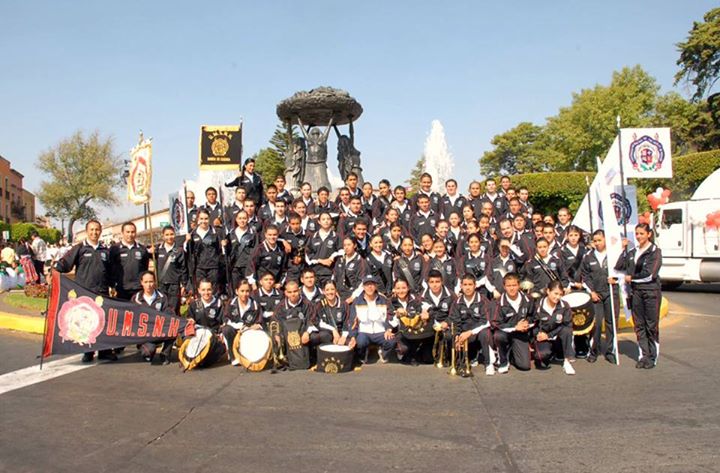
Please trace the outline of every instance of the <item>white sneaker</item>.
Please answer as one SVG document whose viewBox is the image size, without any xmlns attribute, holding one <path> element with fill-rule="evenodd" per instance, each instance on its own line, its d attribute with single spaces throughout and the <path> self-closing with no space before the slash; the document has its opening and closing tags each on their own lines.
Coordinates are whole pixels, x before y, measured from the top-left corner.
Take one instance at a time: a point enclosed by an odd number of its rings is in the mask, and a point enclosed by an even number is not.
<svg viewBox="0 0 720 473">
<path fill-rule="evenodd" d="M 233 366 L 237 366 L 240 365 L 240 360 L 236 359 L 234 359 L 231 361 L 231 365 Z"/>
<path fill-rule="evenodd" d="M 471 363 L 471 367 L 477 367 L 479 364 L 477 360 L 473 360 Z"/>
<path fill-rule="evenodd" d="M 565 360 L 563 364 L 563 368 L 564 370 L 567 375 L 575 375 L 576 373 L 570 361 L 566 360 Z"/>
<path fill-rule="evenodd" d="M 382 364 L 386 364 L 388 361 L 384 356 L 381 350 L 378 351 L 379 360 Z"/>
<path fill-rule="evenodd" d="M 495 365 L 497 360 L 497 356 L 495 350 L 491 348 L 489 351 L 489 364 L 494 365 Z"/>
<path fill-rule="evenodd" d="M 495 370 L 494 365 L 490 364 L 486 366 L 485 372 L 486 376 L 491 376 L 495 375 Z"/>
<path fill-rule="evenodd" d="M 509 371 L 509 364 L 505 364 L 500 366 L 499 365 L 497 372 L 501 374 L 507 374 Z"/>
</svg>

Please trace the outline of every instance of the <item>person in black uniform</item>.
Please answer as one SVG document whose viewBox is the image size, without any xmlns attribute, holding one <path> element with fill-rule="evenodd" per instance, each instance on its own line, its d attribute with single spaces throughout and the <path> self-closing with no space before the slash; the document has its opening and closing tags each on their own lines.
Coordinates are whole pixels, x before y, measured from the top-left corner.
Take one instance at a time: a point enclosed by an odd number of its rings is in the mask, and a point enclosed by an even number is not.
<svg viewBox="0 0 720 473">
<path fill-rule="evenodd" d="M 311 237 L 307 244 L 305 256 L 307 264 L 314 270 L 319 284 L 322 287 L 326 282 L 332 278 L 335 258 L 343 254 L 340 241 L 336 233 L 332 228 L 332 219 L 330 214 L 324 211 L 320 213 L 318 220 L 320 227 L 318 231 Z"/>
<path fill-rule="evenodd" d="M 564 357 L 563 368 L 566 374 L 574 375 L 575 371 L 572 365 L 575 360 L 575 354 L 573 343 L 572 313 L 569 304 L 562 300 L 563 292 L 563 284 L 558 280 L 552 280 L 545 290 L 546 295 L 536 303 L 533 319 L 534 324 L 533 333 L 535 340 L 535 355 L 538 368 L 542 369 L 547 368 L 554 352 Z"/>
<path fill-rule="evenodd" d="M 586 253 L 586 249 L 581 239 L 582 233 L 578 227 L 570 224 L 564 231 L 565 241 L 560 248 L 559 254 L 567 271 L 569 282 L 571 289 L 577 290 L 582 289 L 582 277 L 581 266 Z"/>
<path fill-rule="evenodd" d="M 223 248 L 227 243 L 224 233 L 220 227 L 214 227 L 210 225 L 210 214 L 206 209 L 202 208 L 198 210 L 197 217 L 198 226 L 190 233 L 186 235 L 186 240 L 188 244 L 188 253 L 190 257 L 188 263 L 189 271 L 195 281 L 205 280 L 210 281 L 214 289 L 219 292 L 220 272 L 220 260 L 223 256 Z"/>
<path fill-rule="evenodd" d="M 416 197 L 415 204 L 417 209 L 413 214 L 411 218 L 409 228 L 411 236 L 415 239 L 415 243 L 419 245 L 421 236 L 425 234 L 434 235 L 436 224 L 440 219 L 438 215 L 431 207 L 430 197 L 425 194 L 418 194 Z"/>
<path fill-rule="evenodd" d="M 432 192 L 433 177 L 428 173 L 423 173 L 420 178 L 420 188 L 410 201 L 411 209 L 412 212 L 416 212 L 420 209 L 419 200 L 421 196 L 426 196 L 428 199 L 428 210 L 431 210 L 434 215 L 439 215 L 440 211 L 440 206 L 441 196 L 436 192 Z M 423 211 L 427 213 L 427 210 Z"/>
<path fill-rule="evenodd" d="M 248 281 L 256 288 L 260 273 L 269 272 L 275 279 L 275 284 L 279 286 L 283 283 L 285 278 L 286 260 L 286 254 L 284 248 L 278 244 L 279 230 L 276 226 L 271 225 L 266 228 L 264 241 L 257 246 L 250 257 L 247 274 Z"/>
<path fill-rule="evenodd" d="M 617 270 L 626 271 L 625 282 L 630 285 L 630 303 L 634 325 L 640 351 L 640 355 L 635 368 L 652 369 L 656 364 L 659 351 L 659 314 L 662 295 L 659 273 L 662 262 L 661 250 L 653 242 L 653 230 L 646 224 L 640 224 L 635 227 L 635 234 L 638 246 L 628 250 L 628 239 L 623 240 L 624 251 L 616 266 Z"/>
<path fill-rule="evenodd" d="M 533 282 L 533 297 L 537 298 L 541 296 L 552 281 L 560 281 L 563 287 L 569 291 L 569 280 L 561 259 L 554 255 L 548 254 L 549 243 L 546 239 L 540 238 L 536 244 L 536 253 L 534 257 L 524 264 L 521 273 L 525 279 Z"/>
<path fill-rule="evenodd" d="M 232 287 L 237 287 L 240 282 L 246 278 L 250 258 L 258 243 L 258 234 L 248 224 L 248 215 L 243 209 L 235 215 L 234 227 L 230 232 L 228 236 L 230 247 L 230 260 Z"/>
<path fill-rule="evenodd" d="M 182 246 L 176 243 L 175 232 L 172 227 L 168 226 L 163 229 L 163 243 L 160 243 L 152 250 L 156 257 L 156 269 L 159 283 L 158 287 L 161 293 L 167 297 L 167 306 L 169 310 L 176 315 L 179 315 L 181 300 L 185 293 L 185 287 L 187 283 L 188 277 L 185 255 Z"/>
<path fill-rule="evenodd" d="M 233 366 L 240 365 L 240 360 L 234 357 L 232 346 L 238 332 L 242 332 L 249 329 L 263 330 L 263 319 L 260 306 L 250 295 L 251 291 L 251 287 L 247 280 L 240 280 L 235 290 L 235 296 L 225 308 L 221 332 L 227 350 L 228 358 Z"/>
<path fill-rule="evenodd" d="M 338 295 L 336 286 L 334 281 L 327 281 L 323 287 L 323 297 L 315 305 L 314 318 L 312 322 L 320 330 L 316 333 L 310 333 L 310 342 L 311 346 L 317 346 L 330 343 L 345 345 L 349 334 L 348 319 L 348 305 L 342 301 Z"/>
<path fill-rule="evenodd" d="M 116 291 L 116 297 L 119 299 L 129 301 L 133 295 L 141 289 L 140 284 L 140 274 L 148 270 L 150 257 L 147 249 L 136 241 L 136 227 L 134 223 L 130 222 L 126 222 L 121 226 L 122 239 L 120 243 L 110 248 L 110 264 L 112 268 L 112 273 L 113 285 Z"/>
<path fill-rule="evenodd" d="M 362 291 L 362 283 L 363 279 L 368 272 L 367 262 L 357 253 L 355 240 L 350 237 L 343 238 L 343 247 L 344 255 L 337 260 L 334 270 L 333 276 L 340 298 L 346 303 L 351 303 Z"/>
<path fill-rule="evenodd" d="M 396 280 L 403 277 L 410 284 L 410 292 L 414 294 L 419 294 L 422 290 L 422 285 L 423 281 L 422 276 L 424 260 L 421 254 L 415 252 L 415 247 L 413 237 L 404 237 L 401 244 L 401 255 L 395 259 L 395 263 L 393 267 L 393 279 Z"/>
<path fill-rule="evenodd" d="M 314 271 L 309 268 L 304 268 L 300 276 L 301 290 L 302 296 L 309 302 L 314 304 L 320 301 L 323 296 L 322 290 L 316 285 L 316 277 Z"/>
<path fill-rule="evenodd" d="M 299 280 L 302 272 L 306 268 L 305 253 L 307 244 L 311 236 L 309 232 L 302 230 L 301 217 L 293 212 L 288 219 L 288 226 L 280 235 L 279 240 L 283 245 L 287 255 L 287 267 L 286 276 L 287 280 Z"/>
<path fill-rule="evenodd" d="M 609 363 L 616 364 L 616 357 L 614 343 L 614 335 L 613 324 L 617 324 L 619 312 L 619 293 L 616 278 L 609 277 L 604 230 L 596 230 L 592 236 L 594 249 L 588 252 L 582 262 L 581 270 L 583 286 L 590 291 L 594 309 L 595 326 L 592 332 L 592 340 L 590 352 L 587 358 L 587 362 L 594 363 L 602 352 Z M 605 332 L 606 346 L 603 352 L 602 347 L 602 332 L 603 320 L 605 324 Z M 612 303 L 611 301 L 610 287 L 612 287 Z M 571 232 L 568 237 L 572 237 Z"/>
<path fill-rule="evenodd" d="M 436 239 L 432 244 L 432 253 L 427 261 L 426 259 L 423 269 L 422 278 L 425 286 L 427 283 L 427 279 L 430 272 L 434 270 L 440 272 L 443 277 L 443 283 L 450 291 L 457 292 L 459 289 L 459 281 L 457 276 L 458 272 L 456 261 L 445 253 L 447 248 L 442 240 Z M 419 296 L 423 291 L 419 290 L 414 294 Z"/>
<path fill-rule="evenodd" d="M 377 278 L 380 283 L 378 289 L 383 294 L 388 295 L 392 292 L 393 282 L 393 277 L 392 273 L 393 265 L 393 258 L 391 254 L 384 250 L 384 242 L 381 235 L 377 234 L 370 239 L 370 251 L 368 255 L 365 259 L 368 266 L 368 272 L 372 275 Z"/>
<path fill-rule="evenodd" d="M 193 320 L 196 324 L 212 331 L 213 333 L 218 334 L 222 325 L 223 309 L 222 301 L 214 294 L 215 290 L 211 281 L 207 279 L 201 279 L 198 284 L 198 289 L 199 297 L 189 305 L 187 317 Z"/>
<path fill-rule="evenodd" d="M 99 239 L 103 228 L 98 220 L 89 220 L 86 224 L 86 240 L 73 246 L 55 265 L 55 269 L 63 274 L 75 271 L 75 282 L 92 292 L 104 296 L 108 296 L 111 279 L 110 252 Z M 99 351 L 98 358 L 108 360 L 116 361 L 117 357 L 112 350 Z M 94 352 L 86 352 L 81 360 L 85 363 L 93 362 Z"/>
<path fill-rule="evenodd" d="M 263 316 L 263 325 L 266 326 L 273 314 L 276 307 L 282 299 L 283 295 L 276 286 L 274 276 L 268 272 L 262 272 L 259 276 L 258 289 L 253 291 L 252 296 L 253 299 L 258 302 Z"/>
<path fill-rule="evenodd" d="M 503 284 L 503 292 L 499 299 L 494 306 L 494 313 L 491 319 L 491 325 L 493 329 L 493 338 L 498 351 L 499 362 L 498 373 L 503 374 L 508 372 L 511 357 L 514 366 L 521 371 L 528 371 L 530 367 L 530 330 L 532 326 L 531 320 L 533 312 L 532 302 L 526 295 L 520 292 L 520 279 L 517 273 L 509 272 L 502 278 Z"/>
<path fill-rule="evenodd" d="M 241 173 L 233 180 L 225 184 L 226 187 L 234 187 L 239 186 L 245 188 L 247 198 L 253 201 L 258 209 L 263 204 L 264 192 L 262 179 L 258 174 L 254 173 L 255 165 L 255 161 L 252 157 L 245 161 Z"/>
<path fill-rule="evenodd" d="M 310 342 L 310 334 L 317 329 L 309 323 L 314 317 L 314 307 L 301 296 L 298 281 L 288 281 L 285 285 L 285 298 L 276 306 L 273 318 L 279 322 L 281 328 L 282 342 L 285 346 L 285 353 L 287 357 L 289 369 L 308 369 L 310 360 L 307 348 Z M 299 341 L 292 336 L 293 332 L 300 335 Z"/>
<path fill-rule="evenodd" d="M 420 323 L 428 324 L 432 324 L 429 313 L 423 310 L 422 298 L 410 294 L 409 289 L 409 285 L 405 279 L 397 279 L 394 285 L 394 293 L 390 299 L 389 316 L 391 320 L 390 324 L 397 329 L 396 340 L 396 350 L 399 358 L 403 364 L 410 364 L 415 366 L 422 362 L 427 362 L 433 338 L 419 339 L 411 339 L 404 332 L 401 318 L 405 318 L 412 319 L 418 316 L 422 319 Z"/>
<path fill-rule="evenodd" d="M 145 271 L 140 276 L 142 289 L 131 298 L 131 301 L 138 305 L 150 307 L 161 312 L 171 312 L 171 308 L 168 304 L 169 300 L 165 295 L 156 289 L 156 281 L 155 274 L 150 271 Z M 147 342 L 139 346 L 139 347 L 144 360 L 149 363 L 153 361 L 159 342 Z M 170 358 L 174 341 L 174 338 L 164 339 L 161 353 L 163 366 L 170 364 Z"/>
<path fill-rule="evenodd" d="M 456 332 L 455 346 L 457 351 L 461 350 L 465 342 L 469 342 L 469 349 L 467 355 L 471 360 L 475 360 L 477 355 L 472 355 L 482 353 L 487 376 L 495 375 L 495 369 L 490 356 L 492 341 L 492 334 L 489 320 L 491 312 L 491 304 L 485 296 L 476 291 L 476 278 L 471 274 L 464 274 L 461 280 L 461 293 L 455 300 L 450 312 L 450 322 L 456 326 Z M 476 349 L 479 343 L 481 350 Z"/>
</svg>

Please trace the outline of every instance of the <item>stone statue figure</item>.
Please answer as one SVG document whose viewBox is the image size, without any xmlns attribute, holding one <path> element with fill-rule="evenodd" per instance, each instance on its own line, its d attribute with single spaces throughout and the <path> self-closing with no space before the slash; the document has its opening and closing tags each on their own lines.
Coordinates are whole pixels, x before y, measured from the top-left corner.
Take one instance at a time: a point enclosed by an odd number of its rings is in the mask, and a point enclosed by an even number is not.
<svg viewBox="0 0 720 473">
<path fill-rule="evenodd" d="M 333 127 L 337 136 L 338 140 L 337 148 L 338 152 L 337 156 L 340 175 L 344 182 L 350 172 L 354 172 L 358 177 L 358 182 L 363 183 L 362 171 L 360 159 L 360 152 L 354 147 L 354 130 L 352 118 L 350 116 L 349 129 L 350 136 L 342 135 L 336 125 Z"/>
<path fill-rule="evenodd" d="M 303 170 L 305 166 L 306 156 L 306 141 L 301 137 L 297 137 L 293 139 L 293 143 L 290 149 L 286 152 L 285 161 L 285 178 L 289 190 L 299 190 L 304 178 L 303 174 Z"/>
<path fill-rule="evenodd" d="M 309 182 L 312 186 L 313 190 L 316 190 L 323 186 L 331 189 L 327 173 L 327 142 L 328 136 L 333 125 L 333 119 L 331 118 L 325 131 L 323 133 L 317 126 L 307 130 L 298 115 L 297 119 L 300 129 L 306 141 L 306 154 L 303 180 Z"/>
</svg>

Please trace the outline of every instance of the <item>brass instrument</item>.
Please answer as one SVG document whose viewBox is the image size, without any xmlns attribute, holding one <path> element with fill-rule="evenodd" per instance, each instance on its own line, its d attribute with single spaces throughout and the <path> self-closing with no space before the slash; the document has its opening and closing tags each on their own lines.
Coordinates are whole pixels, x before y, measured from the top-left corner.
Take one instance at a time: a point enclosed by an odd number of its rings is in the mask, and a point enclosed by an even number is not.
<svg viewBox="0 0 720 473">
<path fill-rule="evenodd" d="M 470 359 L 468 355 L 469 351 L 469 344 L 467 339 L 459 350 L 456 349 L 456 345 L 455 324 L 452 324 L 451 329 L 452 339 L 451 362 L 451 369 L 449 374 L 452 376 L 460 375 L 462 377 L 473 377 Z"/>
<path fill-rule="evenodd" d="M 453 322 L 451 325 L 451 338 L 452 342 L 451 355 L 451 365 L 450 376 L 457 376 L 456 362 L 456 358 L 455 337 L 456 339 L 455 330 L 455 325 Z"/>
<path fill-rule="evenodd" d="M 435 328 L 435 337 L 432 350 L 432 354 L 433 358 L 436 362 L 436 368 L 443 368 L 444 364 L 445 353 L 446 345 L 442 328 L 439 326 Z"/>
<path fill-rule="evenodd" d="M 280 326 L 278 321 L 274 320 L 268 323 L 271 341 L 273 362 L 273 370 L 276 370 L 282 367 L 286 362 Z M 276 336 L 280 337 L 280 342 L 276 342 Z"/>
</svg>

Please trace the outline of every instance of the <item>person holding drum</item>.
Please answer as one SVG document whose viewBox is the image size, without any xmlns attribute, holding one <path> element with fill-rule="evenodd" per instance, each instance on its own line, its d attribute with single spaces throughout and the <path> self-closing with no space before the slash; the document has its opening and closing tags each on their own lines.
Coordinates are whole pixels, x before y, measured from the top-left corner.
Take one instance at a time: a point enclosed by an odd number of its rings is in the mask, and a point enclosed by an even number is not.
<svg viewBox="0 0 720 473">
<path fill-rule="evenodd" d="M 510 358 L 515 367 L 521 371 L 528 371 L 530 367 L 530 334 L 533 324 L 530 320 L 533 313 L 532 301 L 524 294 L 520 292 L 520 278 L 517 273 L 509 272 L 502 277 L 503 285 L 503 292 L 499 299 L 494 306 L 494 312 L 491 318 L 491 325 L 493 329 L 493 338 L 498 350 L 499 364 L 498 373 L 504 374 L 509 371 Z"/>
<path fill-rule="evenodd" d="M 235 296 L 225 309 L 221 331 L 222 335 L 228 354 L 228 358 L 233 366 L 240 365 L 240 360 L 233 355 L 233 344 L 238 333 L 247 330 L 263 330 L 263 319 L 260 307 L 257 302 L 250 297 L 251 287 L 247 280 L 241 280 L 238 284 L 235 291 Z"/>
<path fill-rule="evenodd" d="M 626 272 L 625 282 L 630 284 L 631 292 L 630 300 L 631 304 L 633 321 L 640 351 L 640 355 L 635 368 L 651 369 L 656 365 L 659 351 L 659 314 L 661 299 L 661 284 L 659 276 L 659 271 L 662 264 L 662 257 L 661 250 L 653 243 L 653 231 L 647 223 L 635 226 L 635 234 L 638 246 L 628 250 L 628 239 L 623 240 L 624 251 L 615 268 Z"/>
<path fill-rule="evenodd" d="M 225 352 L 225 347 L 218 335 L 222 324 L 223 308 L 221 299 L 215 296 L 212 282 L 204 278 L 198 284 L 199 298 L 195 300 L 189 305 L 187 317 L 195 321 L 196 325 L 195 335 L 184 340 L 178 352 L 179 361 L 185 370 L 210 366 L 219 360 Z"/>
<path fill-rule="evenodd" d="M 349 329 L 347 326 L 348 318 L 348 306 L 338 295 L 336 285 L 334 281 L 327 281 L 323 288 L 323 296 L 315 305 L 315 309 L 310 324 L 319 330 L 310 333 L 310 344 L 311 348 L 326 344 L 335 344 L 346 345 Z"/>
<path fill-rule="evenodd" d="M 591 337 L 591 348 L 587 358 L 587 362 L 594 363 L 602 352 L 609 363 L 616 364 L 616 357 L 614 343 L 614 331 L 610 328 L 617 323 L 619 312 L 619 293 L 616 278 L 609 277 L 605 235 L 602 229 L 593 232 L 592 239 L 594 250 L 588 252 L 582 261 L 581 270 L 581 277 L 583 285 L 590 292 L 594 310 L 595 323 Z M 606 348 L 602 351 L 602 331 L 603 319 L 605 323 L 605 334 Z M 574 237 L 571 229 L 568 233 L 569 241 Z M 612 304 L 610 298 L 610 287 L 612 287 Z"/>
<path fill-rule="evenodd" d="M 563 285 L 560 280 L 551 280 L 546 289 L 546 295 L 539 300 L 534 311 L 533 321 L 536 325 L 534 329 L 536 365 L 539 369 L 547 369 L 554 352 L 561 353 L 564 359 L 563 368 L 566 374 L 575 375 L 575 370 L 572 365 L 575 360 L 575 353 L 573 345 L 573 337 L 572 314 L 569 304 L 561 299 L 564 293 Z"/>
<path fill-rule="evenodd" d="M 410 294 L 408 282 L 402 278 L 395 281 L 393 295 L 390 301 L 390 325 L 397 328 L 396 349 L 401 363 L 416 366 L 426 358 L 426 354 L 430 352 L 432 338 L 434 334 L 432 327 L 432 321 L 427 311 L 423 311 L 422 300 Z"/>
<path fill-rule="evenodd" d="M 199 298 L 189 305 L 187 318 L 193 319 L 196 324 L 211 330 L 217 334 L 221 327 L 223 311 L 222 301 L 219 297 L 215 297 L 213 283 L 207 279 L 202 279 L 198 284 Z"/>
<path fill-rule="evenodd" d="M 351 329 L 348 336 L 350 340 L 349 346 L 355 345 L 358 362 L 365 362 L 368 347 L 372 344 L 380 346 L 379 355 L 381 363 L 386 363 L 389 355 L 395 347 L 396 342 L 392 327 L 389 322 L 388 311 L 389 302 L 387 298 L 378 292 L 378 280 L 371 275 L 366 275 L 363 281 L 363 293 L 356 297 L 350 306 L 349 323 Z"/>
</svg>

